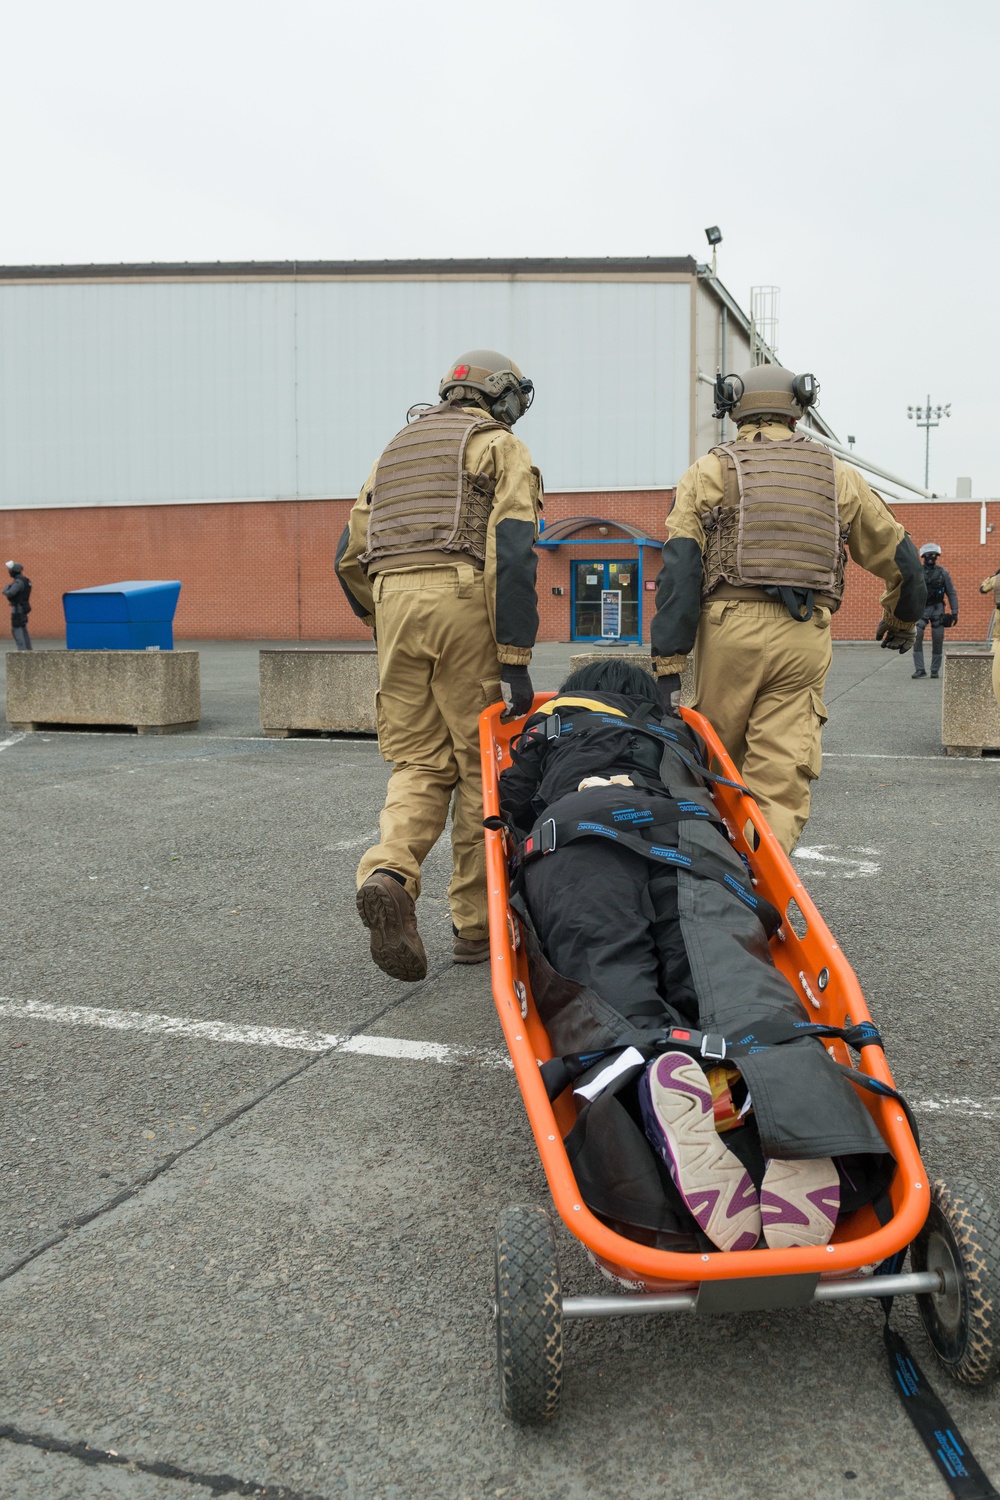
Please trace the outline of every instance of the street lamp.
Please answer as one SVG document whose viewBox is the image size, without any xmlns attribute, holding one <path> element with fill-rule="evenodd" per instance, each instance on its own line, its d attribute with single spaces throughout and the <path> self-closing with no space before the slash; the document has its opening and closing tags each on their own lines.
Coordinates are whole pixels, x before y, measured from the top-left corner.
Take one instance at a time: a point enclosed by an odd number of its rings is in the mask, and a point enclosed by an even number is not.
<svg viewBox="0 0 1000 1500">
<path fill-rule="evenodd" d="M 929 489 L 929 433 L 931 428 L 939 425 L 941 418 L 950 418 L 950 403 L 943 405 L 932 406 L 929 395 L 925 406 L 909 406 L 907 410 L 907 418 L 915 420 L 917 427 L 924 427 L 926 432 L 925 447 L 925 489 Z"/>
</svg>

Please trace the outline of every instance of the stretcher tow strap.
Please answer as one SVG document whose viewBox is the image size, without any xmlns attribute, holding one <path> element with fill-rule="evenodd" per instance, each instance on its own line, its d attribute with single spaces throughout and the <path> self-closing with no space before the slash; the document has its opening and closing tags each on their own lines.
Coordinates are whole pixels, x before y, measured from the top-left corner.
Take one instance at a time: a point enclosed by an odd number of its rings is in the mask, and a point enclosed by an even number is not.
<svg viewBox="0 0 1000 1500">
<path fill-rule="evenodd" d="M 870 1021 L 843 1028 L 811 1021 L 793 1022 L 762 1020 L 733 1040 L 718 1033 L 703 1032 L 692 1027 L 672 1027 L 635 1049 L 645 1064 L 666 1051 L 681 1051 L 705 1063 L 718 1064 L 728 1060 L 738 1068 L 740 1058 L 804 1038 L 839 1039 L 855 1052 L 872 1045 L 885 1048 L 880 1033 Z M 591 1053 L 570 1055 L 550 1060 L 540 1065 L 541 1075 L 551 1102 L 568 1086 L 597 1063 L 636 1044 L 623 1041 L 620 1045 Z M 884 1098 L 892 1098 L 903 1111 L 919 1150 L 919 1134 L 916 1120 L 906 1100 L 894 1087 L 831 1058 L 831 1062 L 858 1088 Z"/>
<path fill-rule="evenodd" d="M 904 1338 L 890 1326 L 890 1316 L 894 1300 L 892 1296 L 879 1298 L 884 1312 L 883 1339 L 888 1359 L 890 1379 L 907 1415 L 955 1500 L 1000 1500 L 997 1491 L 969 1449 L 964 1437 L 943 1403 L 929 1384 L 920 1366 L 911 1353 Z M 901 1272 L 907 1251 L 905 1247 L 876 1268 L 875 1275 L 894 1275 Z"/>
<path fill-rule="evenodd" d="M 516 849 L 513 890 L 519 889 L 523 866 L 536 858 L 551 854 L 558 848 L 582 839 L 602 838 L 633 851 L 652 863 L 685 870 L 696 877 L 714 880 L 727 888 L 759 918 L 769 939 L 781 925 L 781 915 L 770 902 L 754 893 L 748 884 L 736 876 L 725 861 L 706 850 L 683 853 L 675 847 L 650 840 L 628 830 L 628 826 L 640 826 L 646 820 L 659 826 L 711 816 L 698 804 L 677 801 L 674 809 L 662 813 L 625 807 L 611 813 L 612 818 L 621 815 L 624 826 L 615 827 L 596 819 L 557 821 L 551 817 L 540 823 Z"/>
<path fill-rule="evenodd" d="M 728 786 L 749 797 L 753 795 L 744 784 L 709 770 L 702 762 L 697 753 L 684 748 L 684 739 L 694 739 L 683 720 L 676 720 L 680 733 L 649 720 L 648 713 L 641 710 L 631 715 L 593 700 L 566 696 L 553 700 L 537 711 L 547 718 L 524 730 L 522 738 L 527 742 L 536 737 L 554 741 L 595 724 L 622 728 L 627 725 L 632 731 L 645 735 L 673 752 L 690 772 L 708 782 Z M 566 707 L 577 708 L 571 720 L 562 715 Z"/>
</svg>

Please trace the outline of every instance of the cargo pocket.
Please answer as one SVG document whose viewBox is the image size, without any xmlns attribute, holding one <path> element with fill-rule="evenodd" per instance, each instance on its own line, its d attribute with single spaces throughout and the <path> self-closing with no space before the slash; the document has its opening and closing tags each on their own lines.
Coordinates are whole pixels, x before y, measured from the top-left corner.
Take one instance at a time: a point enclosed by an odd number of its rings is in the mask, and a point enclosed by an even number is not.
<svg viewBox="0 0 1000 1500">
<path fill-rule="evenodd" d="M 380 691 L 376 690 L 375 697 L 375 714 L 378 743 L 381 756 L 386 762 L 392 763 L 394 758 L 390 746 L 388 723 L 382 704 Z"/>
<path fill-rule="evenodd" d="M 809 780 L 816 780 L 820 776 L 822 764 L 822 746 L 821 742 L 822 730 L 828 718 L 828 712 L 819 693 L 810 689 L 809 706 L 804 716 L 802 739 L 798 761 L 799 768 Z"/>
</svg>

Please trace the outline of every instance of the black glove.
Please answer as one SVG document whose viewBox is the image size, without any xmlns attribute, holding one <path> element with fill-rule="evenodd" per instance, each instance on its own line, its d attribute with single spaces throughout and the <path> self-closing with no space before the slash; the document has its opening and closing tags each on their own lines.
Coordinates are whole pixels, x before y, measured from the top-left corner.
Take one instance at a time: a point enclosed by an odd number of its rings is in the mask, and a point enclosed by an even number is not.
<svg viewBox="0 0 1000 1500">
<path fill-rule="evenodd" d="M 534 693 L 527 666 L 503 663 L 501 669 L 501 692 L 505 708 L 501 715 L 501 723 L 524 717 L 532 710 Z"/>
<path fill-rule="evenodd" d="M 942 619 L 943 628 L 950 628 L 957 624 L 958 620 L 958 614 L 954 613 L 944 612 Z"/>
<path fill-rule="evenodd" d="M 903 628 L 892 626 L 887 626 L 881 644 L 882 649 L 889 649 L 904 654 L 912 648 L 916 635 L 916 624 Z"/>
<path fill-rule="evenodd" d="M 667 713 L 677 716 L 679 714 L 681 687 L 681 678 L 679 673 L 672 673 L 661 676 L 656 679 L 656 686 L 660 704 Z"/>
<path fill-rule="evenodd" d="M 889 628 L 886 621 L 883 618 L 878 624 L 875 635 L 875 640 L 881 642 Z"/>
</svg>

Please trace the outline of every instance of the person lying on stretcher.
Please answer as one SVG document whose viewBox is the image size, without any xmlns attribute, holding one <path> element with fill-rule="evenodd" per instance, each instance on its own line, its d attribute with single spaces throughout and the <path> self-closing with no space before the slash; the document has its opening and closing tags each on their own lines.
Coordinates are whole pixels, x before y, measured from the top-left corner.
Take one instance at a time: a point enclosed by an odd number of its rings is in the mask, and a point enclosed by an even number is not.
<svg viewBox="0 0 1000 1500">
<path fill-rule="evenodd" d="M 840 1214 L 883 1197 L 893 1166 L 878 1130 L 851 1083 L 816 1036 L 797 1034 L 809 1019 L 795 993 L 773 964 L 768 943 L 781 919 L 758 895 L 715 810 L 702 742 L 680 718 L 664 713 L 649 675 L 621 659 L 586 666 L 567 677 L 557 698 L 532 715 L 512 747 L 513 764 L 500 775 L 501 812 L 522 838 L 517 889 L 533 929 L 528 944 L 534 998 L 554 1048 L 567 1065 L 557 1089 L 573 1079 L 580 1112 L 566 1143 L 578 1184 L 591 1209 L 619 1231 L 662 1248 L 741 1249 L 825 1244 Z M 679 1031 L 672 1046 L 665 1029 Z"/>
</svg>

